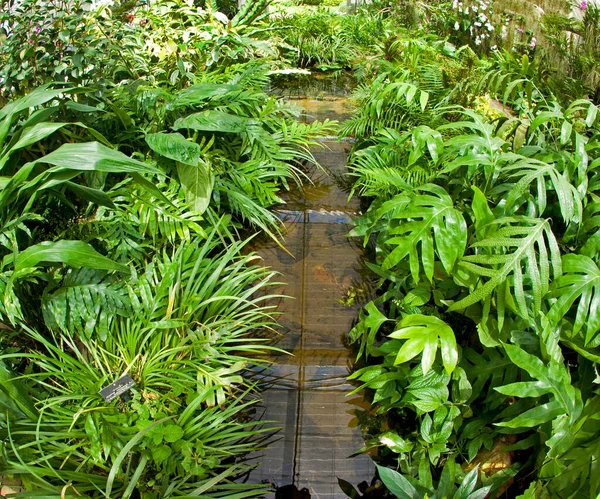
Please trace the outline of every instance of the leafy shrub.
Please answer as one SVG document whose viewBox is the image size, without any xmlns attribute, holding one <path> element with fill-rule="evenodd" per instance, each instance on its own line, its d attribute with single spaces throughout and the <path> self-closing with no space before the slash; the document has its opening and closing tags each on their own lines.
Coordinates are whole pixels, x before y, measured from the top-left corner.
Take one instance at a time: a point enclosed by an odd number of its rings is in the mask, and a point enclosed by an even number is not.
<svg viewBox="0 0 600 499">
<path fill-rule="evenodd" d="M 127 58 L 122 55 L 133 49 L 128 43 L 128 34 L 134 30 L 124 17 L 117 19 L 94 14 L 90 11 L 92 3 L 86 0 L 65 3 L 60 8 L 52 2 L 36 0 L 24 0 L 0 12 L 0 25 L 4 25 L 8 32 L 5 40 L 0 46 L 0 94 L 6 96 L 12 93 L 24 94 L 41 84 L 56 81 L 80 84 L 105 84 L 129 75 L 129 68 L 125 65 Z"/>
<path fill-rule="evenodd" d="M 545 489 L 553 496 L 570 496 L 575 483 L 584 496 L 598 494 L 597 482 L 585 471 L 597 458 L 589 443 L 600 438 L 594 409 L 600 399 L 595 388 L 585 381 L 596 365 L 599 327 L 592 311 L 596 298 L 595 277 L 598 272 L 595 188 L 599 109 L 587 100 L 577 100 L 564 107 L 525 75 L 497 77 L 505 103 L 520 103 L 521 117 L 509 116 L 490 123 L 474 111 L 457 106 L 434 110 L 447 118 L 445 123 L 412 127 L 429 101 L 422 87 L 402 81 L 379 82 L 366 97 L 374 102 L 393 96 L 404 108 L 391 114 L 407 121 L 388 121 L 382 104 L 370 113 L 362 106 L 356 117 L 370 115 L 370 127 L 357 128 L 351 121 L 352 130 L 361 140 L 351 164 L 357 182 L 354 189 L 374 199 L 352 233 L 376 244 L 376 262 L 369 266 L 379 278 L 380 296 L 366 306 L 349 338 L 358 345 L 358 356 L 371 359 L 371 364 L 350 376 L 372 391 L 375 410 L 386 417 L 393 429 L 368 441 L 368 446 L 378 446 L 392 456 L 413 487 L 427 485 L 446 462 L 475 463 L 482 449 L 492 450 L 505 434 L 513 438 L 498 451 L 511 457 L 492 484 L 492 492 L 522 468 L 538 470 L 532 489 Z M 525 57 L 521 70 L 527 72 L 530 67 Z"/>
</svg>

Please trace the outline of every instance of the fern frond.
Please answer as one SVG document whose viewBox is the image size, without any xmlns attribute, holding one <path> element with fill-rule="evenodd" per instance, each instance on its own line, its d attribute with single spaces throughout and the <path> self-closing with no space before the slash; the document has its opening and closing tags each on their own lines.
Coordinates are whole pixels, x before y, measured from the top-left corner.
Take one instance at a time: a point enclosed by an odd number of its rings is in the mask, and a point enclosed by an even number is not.
<svg viewBox="0 0 600 499">
<path fill-rule="evenodd" d="M 68 270 L 63 280 L 58 288 L 51 291 L 47 290 L 42 298 L 42 310 L 46 324 L 56 332 L 61 331 L 71 333 L 76 332 L 88 337 L 97 334 L 100 340 L 104 341 L 109 333 L 110 327 L 116 315 L 127 316 L 131 313 L 132 308 L 127 285 L 116 277 L 105 272 L 92 269 L 83 268 Z"/>
<path fill-rule="evenodd" d="M 495 220 L 487 225 L 487 238 L 470 245 L 475 254 L 463 256 L 458 265 L 464 276 L 458 276 L 468 287 L 471 282 L 471 293 L 453 304 L 449 310 L 462 310 L 481 301 L 486 312 L 490 310 L 492 294 L 496 296 L 496 307 L 498 312 L 499 328 L 502 329 L 505 307 L 514 307 L 525 318 L 529 317 L 528 309 L 532 309 L 534 314 L 541 309 L 542 300 L 549 290 L 551 268 L 555 279 L 563 273 L 559 247 L 548 220 L 537 219 L 524 217 L 508 217 Z"/>
</svg>

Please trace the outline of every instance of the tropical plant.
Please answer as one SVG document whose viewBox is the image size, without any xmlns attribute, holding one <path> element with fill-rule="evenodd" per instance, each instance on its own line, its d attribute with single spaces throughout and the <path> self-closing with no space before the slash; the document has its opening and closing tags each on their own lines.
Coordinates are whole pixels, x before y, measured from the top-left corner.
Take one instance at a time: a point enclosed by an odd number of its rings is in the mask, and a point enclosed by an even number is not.
<svg viewBox="0 0 600 499">
<path fill-rule="evenodd" d="M 23 420 L 22 411 L 6 398 L 12 388 L 4 386 L 3 405 L 9 408 L 2 432 L 5 443 L 2 472 L 19 477 L 29 492 L 61 493 L 69 484 L 73 495 L 84 493 L 92 497 L 129 497 L 137 490 L 142 497 L 234 497 L 243 492 L 245 498 L 263 494 L 266 486 L 236 484 L 231 480 L 248 470 L 247 465 L 235 461 L 235 457 L 256 449 L 255 437 L 271 430 L 259 428 L 246 414 L 257 400 L 247 398 L 252 386 L 240 376 L 246 367 L 261 361 L 253 356 L 270 350 L 263 339 L 253 336 L 257 330 L 274 325 L 268 300 L 273 273 L 252 264 L 254 255 L 238 256 L 244 242 L 232 243 L 227 250 L 218 252 L 220 243 L 215 230 L 205 241 L 180 245 L 173 255 L 159 254 L 143 264 L 138 278 L 125 284 L 125 296 L 131 302 L 130 313 L 115 317 L 108 336 L 101 326 L 79 333 L 61 328 L 48 337 L 26 327 L 19 331 L 37 346 L 2 355 L 1 361 L 18 371 L 23 363 L 30 367 L 18 377 L 22 396 L 16 402 L 30 409 Z M 70 281 L 44 298 L 44 311 L 50 325 L 89 319 L 78 303 L 82 300 Z M 136 383 L 131 396 L 106 402 L 97 391 L 128 372 Z M 112 286 L 112 294 L 104 294 L 100 284 L 89 289 L 109 301 L 119 288 Z M 102 305 L 111 310 L 116 303 L 110 301 Z M 257 290 L 267 291 L 256 298 Z"/>
<path fill-rule="evenodd" d="M 434 477 L 446 460 L 490 466 L 478 456 L 497 447 L 504 434 L 512 438 L 498 448 L 504 471 L 493 489 L 522 469 L 536 469 L 538 480 L 531 490 L 543 490 L 555 497 L 585 497 L 599 493 L 598 484 L 584 470 L 594 466 L 595 454 L 587 444 L 599 437 L 592 413 L 599 400 L 595 388 L 585 380 L 596 371 L 598 326 L 592 312 L 596 298 L 597 257 L 595 172 L 598 143 L 597 107 L 588 100 L 577 100 L 564 107 L 525 75 L 510 78 L 496 74 L 507 104 L 520 105 L 509 97 L 520 92 L 524 118 L 508 116 L 491 123 L 473 110 L 455 107 L 440 110 L 447 121 L 434 127 L 409 125 L 422 119 L 414 108 L 415 118 L 399 123 L 388 123 L 384 114 L 372 114 L 373 125 L 356 133 L 369 147 L 357 149 L 349 162 L 356 181 L 354 191 L 373 197 L 371 205 L 351 234 L 376 245 L 376 261 L 369 266 L 379 278 L 380 296 L 366 306 L 349 339 L 358 344 L 358 357 L 368 357 L 371 363 L 350 376 L 372 392 L 377 413 L 385 415 L 393 430 L 372 437 L 366 442 L 396 456 L 396 466 L 411 480 L 434 467 Z M 416 86 L 409 91 L 413 99 L 424 91 Z M 400 497 L 423 497 L 406 489 Z M 382 92 L 378 87 L 368 98 L 379 99 Z M 408 97 L 406 83 L 399 81 Z M 532 454 L 518 454 L 527 448 Z"/>
</svg>

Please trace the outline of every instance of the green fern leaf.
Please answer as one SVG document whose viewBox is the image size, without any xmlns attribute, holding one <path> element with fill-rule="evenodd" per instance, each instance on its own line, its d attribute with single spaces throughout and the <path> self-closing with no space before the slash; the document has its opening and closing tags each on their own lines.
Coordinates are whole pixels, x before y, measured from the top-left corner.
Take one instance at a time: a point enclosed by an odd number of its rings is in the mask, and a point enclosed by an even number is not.
<svg viewBox="0 0 600 499">
<path fill-rule="evenodd" d="M 69 270 L 59 288 L 44 295 L 42 299 L 42 309 L 45 321 L 49 327 L 67 332 L 77 331 L 90 338 L 95 332 L 102 341 L 106 339 L 111 323 L 116 315 L 127 316 L 131 311 L 131 305 L 127 288 L 124 283 L 113 276 L 97 270 L 83 268 L 78 270 Z"/>
<path fill-rule="evenodd" d="M 508 214 L 527 200 L 527 194 L 529 194 L 530 185 L 535 182 L 537 193 L 534 199 L 538 209 L 538 216 L 542 216 L 546 208 L 547 198 L 546 178 L 548 178 L 557 197 L 563 219 L 567 224 L 572 220 L 579 222 L 582 216 L 582 203 L 576 188 L 557 170 L 555 165 L 529 158 L 523 159 L 501 169 L 503 173 L 508 173 L 510 181 L 514 183 L 503 205 L 504 211 Z M 515 184 L 514 179 L 519 179 Z"/>
<path fill-rule="evenodd" d="M 567 315 L 575 303 L 578 302 L 573 323 L 573 335 L 585 330 L 585 345 L 593 341 L 596 334 L 600 329 L 600 270 L 595 262 L 590 258 L 583 255 L 569 254 L 563 256 L 563 269 L 565 273 L 556 279 L 553 285 L 553 289 L 548 296 L 549 299 L 557 298 L 546 317 L 557 325 L 561 319 Z"/>
<path fill-rule="evenodd" d="M 384 242 L 387 246 L 393 248 L 382 263 L 385 270 L 395 267 L 408 256 L 413 279 L 418 282 L 421 265 L 427 278 L 432 280 L 434 269 L 434 257 L 436 252 L 446 272 L 450 273 L 456 262 L 463 254 L 466 246 L 467 232 L 466 224 L 461 212 L 454 208 L 452 200 L 443 188 L 432 184 L 427 184 L 410 193 L 398 196 L 383 204 L 376 214 L 375 219 L 389 219 L 393 221 L 387 233 L 390 237 Z M 417 191 L 422 191 L 428 194 L 421 194 Z"/>
<path fill-rule="evenodd" d="M 528 276 L 529 287 L 533 300 L 533 312 L 541 310 L 541 301 L 548 291 L 551 266 L 555 277 L 562 273 L 559 247 L 547 220 L 524 217 L 506 217 L 489 223 L 487 238 L 470 246 L 477 254 L 464 256 L 458 265 L 460 269 L 478 278 L 478 283 L 473 291 L 466 297 L 453 304 L 449 310 L 462 310 L 480 301 L 488 307 L 492 294 L 511 277 L 517 308 L 523 317 L 528 317 L 528 299 L 525 292 L 524 275 Z M 501 300 L 510 291 L 507 286 L 502 294 Z"/>
</svg>

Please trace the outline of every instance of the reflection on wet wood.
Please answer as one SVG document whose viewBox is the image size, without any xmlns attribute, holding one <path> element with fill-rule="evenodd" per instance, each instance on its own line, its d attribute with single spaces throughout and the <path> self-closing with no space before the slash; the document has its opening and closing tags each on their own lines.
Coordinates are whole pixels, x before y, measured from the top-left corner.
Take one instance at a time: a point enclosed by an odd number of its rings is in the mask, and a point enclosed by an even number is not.
<svg viewBox="0 0 600 499">
<path fill-rule="evenodd" d="M 278 355 L 272 368 L 255 374 L 259 383 L 264 389 L 264 419 L 276 421 L 281 428 L 274 441 L 258 460 L 259 465 L 251 477 L 252 481 L 268 481 L 280 487 L 277 497 L 306 497 L 333 499 L 346 497 L 338 483 L 338 477 L 356 485 L 363 481 L 370 481 L 374 474 L 374 467 L 368 456 L 348 457 L 364 446 L 355 410 L 364 406 L 362 398 L 345 396 L 354 388 L 346 382 L 352 361 L 343 341 L 358 315 L 358 306 L 349 307 L 340 304 L 350 288 L 361 280 L 361 248 L 347 237 L 351 220 L 360 210 L 357 202 L 348 203 L 343 181 L 347 154 L 350 147 L 349 143 L 325 142 L 326 148 L 314 153 L 324 168 L 309 171 L 312 182 L 299 191 L 290 193 L 287 198 L 288 203 L 278 213 L 287 228 L 285 244 L 291 256 L 268 240 L 256 248 L 264 264 L 281 273 L 281 280 L 288 283 L 279 290 L 293 299 L 278 302 L 282 336 L 277 346 L 287 349 L 292 355 Z M 309 106 L 309 113 L 319 119 L 333 115 L 342 116 L 347 111 L 342 100 L 325 100 L 305 99 L 301 104 Z"/>
</svg>

